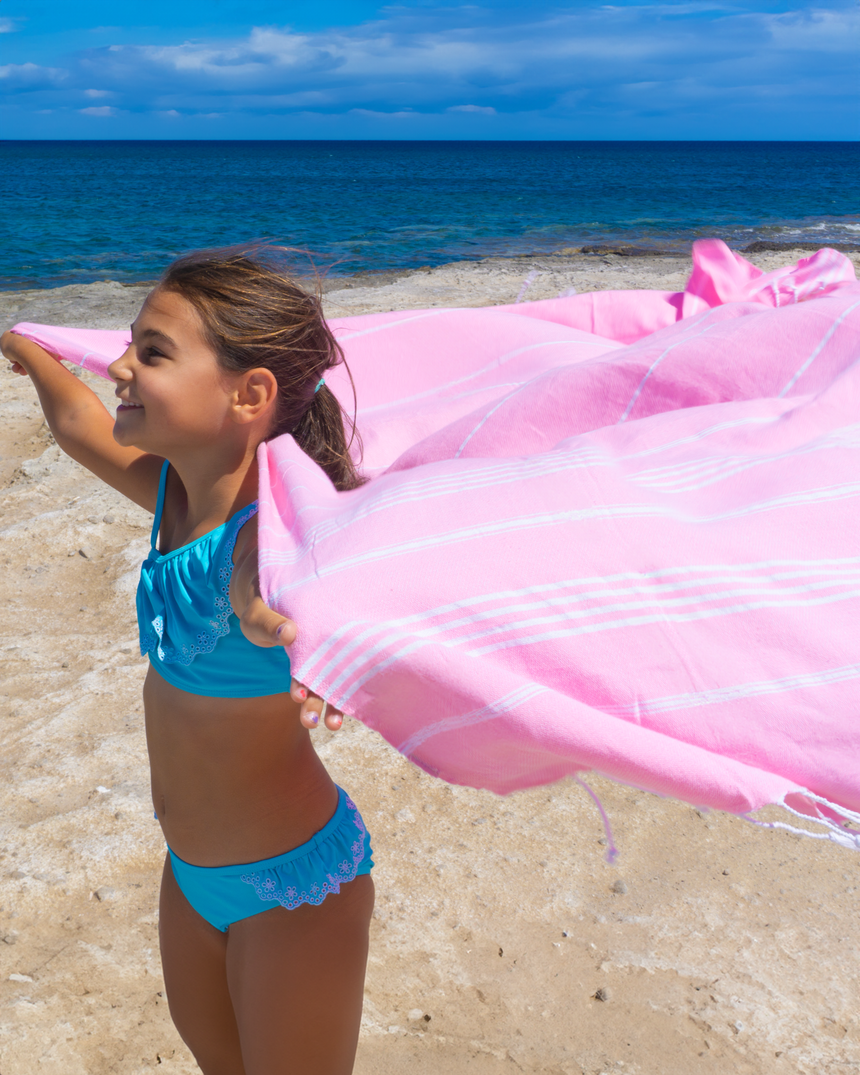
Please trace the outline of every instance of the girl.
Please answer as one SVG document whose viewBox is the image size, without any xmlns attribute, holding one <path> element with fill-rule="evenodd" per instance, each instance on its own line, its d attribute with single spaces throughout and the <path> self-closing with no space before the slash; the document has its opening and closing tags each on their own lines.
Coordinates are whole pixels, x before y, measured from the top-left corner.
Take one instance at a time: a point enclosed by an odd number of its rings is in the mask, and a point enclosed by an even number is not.
<svg viewBox="0 0 860 1075">
<path fill-rule="evenodd" d="M 295 624 L 263 605 L 257 586 L 256 522 L 257 446 L 288 431 L 342 491 L 361 484 L 348 451 L 341 408 L 322 378 L 343 356 L 322 317 L 320 305 L 280 271 L 271 254 L 219 251 L 185 256 L 168 269 L 133 324 L 131 345 L 110 368 L 118 399 L 115 422 L 92 391 L 38 345 L 7 331 L 0 343 L 16 370 L 31 377 L 53 435 L 65 452 L 155 516 L 151 552 L 143 565 L 137 601 L 142 651 L 150 655 L 144 698 L 154 806 L 168 845 L 160 897 L 160 945 L 171 1016 L 205 1075 L 346 1075 L 352 1070 L 359 1029 L 373 893 L 370 838 L 352 801 L 332 783 L 308 737 L 324 709 L 322 701 L 291 680 L 286 646 L 295 639 Z M 332 710 L 325 723 L 339 727 L 340 714 Z"/>
</svg>

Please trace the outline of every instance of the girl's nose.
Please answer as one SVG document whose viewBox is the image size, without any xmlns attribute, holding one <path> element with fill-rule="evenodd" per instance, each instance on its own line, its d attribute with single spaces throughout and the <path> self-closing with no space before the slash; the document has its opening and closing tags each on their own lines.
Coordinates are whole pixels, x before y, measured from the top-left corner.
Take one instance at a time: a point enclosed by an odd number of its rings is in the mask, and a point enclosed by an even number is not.
<svg viewBox="0 0 860 1075">
<path fill-rule="evenodd" d="M 116 382 L 123 380 L 130 380 L 132 375 L 130 367 L 130 362 L 133 357 L 133 345 L 129 343 L 129 346 L 121 356 L 108 366 L 107 372 L 109 377 Z"/>
</svg>

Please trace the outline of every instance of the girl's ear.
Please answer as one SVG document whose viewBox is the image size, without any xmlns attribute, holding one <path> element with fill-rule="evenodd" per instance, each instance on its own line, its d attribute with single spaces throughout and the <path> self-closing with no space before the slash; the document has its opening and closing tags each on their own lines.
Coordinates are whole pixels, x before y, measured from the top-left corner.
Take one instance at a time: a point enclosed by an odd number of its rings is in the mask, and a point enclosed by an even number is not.
<svg viewBox="0 0 860 1075">
<path fill-rule="evenodd" d="M 277 393 L 277 381 L 271 371 L 258 367 L 243 374 L 236 387 L 233 400 L 233 417 L 238 424 L 245 424 L 256 421 L 275 404 Z"/>
</svg>

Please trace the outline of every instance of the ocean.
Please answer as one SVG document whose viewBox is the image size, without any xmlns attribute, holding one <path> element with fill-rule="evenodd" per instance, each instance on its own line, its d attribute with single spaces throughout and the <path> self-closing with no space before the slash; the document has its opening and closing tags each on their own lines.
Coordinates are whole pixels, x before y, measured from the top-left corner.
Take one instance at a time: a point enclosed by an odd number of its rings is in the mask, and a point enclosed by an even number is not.
<svg viewBox="0 0 860 1075">
<path fill-rule="evenodd" d="M 0 141 L 0 288 L 10 290 L 112 279 L 127 283 L 152 280 L 179 252 L 265 239 L 312 252 L 316 266 L 335 274 L 411 268 L 494 255 L 542 254 L 586 245 L 623 244 L 650 251 L 686 251 L 694 238 L 717 236 L 739 250 L 755 242 L 860 246 L 860 142 L 485 142 L 261 141 Z"/>
</svg>

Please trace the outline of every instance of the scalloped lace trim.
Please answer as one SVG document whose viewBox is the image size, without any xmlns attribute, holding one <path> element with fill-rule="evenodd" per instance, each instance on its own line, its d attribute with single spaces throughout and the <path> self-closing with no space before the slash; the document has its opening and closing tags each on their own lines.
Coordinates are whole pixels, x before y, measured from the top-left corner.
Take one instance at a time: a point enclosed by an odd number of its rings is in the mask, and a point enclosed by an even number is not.
<svg viewBox="0 0 860 1075">
<path fill-rule="evenodd" d="M 347 796 L 345 800 L 347 808 L 354 813 L 352 820 L 361 835 L 351 845 L 352 862 L 346 859 L 338 864 L 336 872 L 326 874 L 326 880 L 320 883 L 316 881 L 305 889 L 300 890 L 290 884 L 280 889 L 272 876 L 266 876 L 272 871 L 266 871 L 241 875 L 241 881 L 253 886 L 259 898 L 264 901 L 275 901 L 285 908 L 292 910 L 305 903 L 319 905 L 329 893 L 339 893 L 340 885 L 356 879 L 358 869 L 365 857 L 366 827 L 352 800 Z"/>
<path fill-rule="evenodd" d="M 221 565 L 218 571 L 219 587 L 213 601 L 215 613 L 208 621 L 209 631 L 198 632 L 194 641 L 177 647 L 164 643 L 164 618 L 160 615 L 153 620 L 151 630 L 141 631 L 140 646 L 142 656 L 155 650 L 160 661 L 188 666 L 199 655 L 211 653 L 219 639 L 230 633 L 229 620 L 232 613 L 229 597 L 229 587 L 233 570 L 232 557 L 239 530 L 259 510 L 256 502 L 240 515 L 224 548 Z"/>
</svg>

